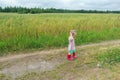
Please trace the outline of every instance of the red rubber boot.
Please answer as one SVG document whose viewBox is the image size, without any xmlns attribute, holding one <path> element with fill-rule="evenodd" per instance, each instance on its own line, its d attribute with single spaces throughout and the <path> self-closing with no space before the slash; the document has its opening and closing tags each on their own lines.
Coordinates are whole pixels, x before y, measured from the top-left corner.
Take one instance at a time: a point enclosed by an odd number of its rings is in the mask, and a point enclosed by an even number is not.
<svg viewBox="0 0 120 80">
<path fill-rule="evenodd" d="M 73 54 L 73 59 L 77 58 L 75 51 Z"/>
<path fill-rule="evenodd" d="M 67 58 L 69 61 L 73 60 L 73 59 L 69 53 L 67 56 Z"/>
</svg>

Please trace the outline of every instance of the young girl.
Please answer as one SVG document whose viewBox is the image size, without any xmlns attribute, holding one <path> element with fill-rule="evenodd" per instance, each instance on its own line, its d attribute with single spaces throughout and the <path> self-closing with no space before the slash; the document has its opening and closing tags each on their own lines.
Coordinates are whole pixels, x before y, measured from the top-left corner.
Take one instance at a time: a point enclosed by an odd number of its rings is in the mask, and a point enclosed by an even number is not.
<svg viewBox="0 0 120 80">
<path fill-rule="evenodd" d="M 75 41 L 74 40 L 76 33 L 76 31 L 75 30 L 71 30 L 70 33 L 70 35 L 68 41 L 69 39 L 68 51 L 69 51 L 67 55 L 67 59 L 69 60 L 73 60 L 73 59 L 77 58 L 75 51 L 76 53 L 75 45 Z"/>
</svg>

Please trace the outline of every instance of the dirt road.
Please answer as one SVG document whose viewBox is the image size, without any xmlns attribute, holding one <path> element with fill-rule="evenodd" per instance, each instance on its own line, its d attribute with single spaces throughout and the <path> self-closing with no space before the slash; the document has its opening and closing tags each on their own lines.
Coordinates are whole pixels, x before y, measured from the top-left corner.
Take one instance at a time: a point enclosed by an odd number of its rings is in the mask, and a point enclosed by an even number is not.
<svg viewBox="0 0 120 80">
<path fill-rule="evenodd" d="M 48 71 L 53 70 L 56 66 L 61 64 L 67 61 L 65 56 L 67 52 L 67 48 L 64 48 L 60 49 L 56 49 L 46 50 L 33 52 L 28 54 L 22 53 L 18 55 L 7 56 L 5 57 L 0 57 L 0 74 L 3 74 L 11 76 L 13 80 L 18 76 L 22 75 L 27 72 L 29 73 L 30 72 L 37 72 Z M 77 46 L 77 50 L 81 50 L 81 54 L 83 53 L 84 55 L 84 51 L 82 53 L 82 50 L 85 50 L 87 52 L 89 52 L 93 50 L 97 49 L 101 50 L 115 47 L 119 47 L 120 45 L 120 40 L 116 40 L 112 41 L 106 41 L 99 43 L 90 44 L 86 45 Z"/>
</svg>

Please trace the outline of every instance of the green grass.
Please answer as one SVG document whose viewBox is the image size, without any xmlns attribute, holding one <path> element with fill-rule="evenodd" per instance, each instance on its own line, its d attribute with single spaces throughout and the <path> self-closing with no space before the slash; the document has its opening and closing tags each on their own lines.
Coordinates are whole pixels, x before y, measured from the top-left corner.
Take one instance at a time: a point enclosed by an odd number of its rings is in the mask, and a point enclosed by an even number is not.
<svg viewBox="0 0 120 80">
<path fill-rule="evenodd" d="M 11 80 L 11 78 L 10 77 L 3 74 L 0 74 L 0 80 Z"/>
<path fill-rule="evenodd" d="M 17 51 L 21 51 L 35 49 L 44 49 L 48 48 L 65 47 L 68 45 L 68 40 L 69 32 L 72 28 L 73 29 L 77 30 L 76 43 L 78 45 L 85 44 L 93 42 L 101 42 L 99 41 L 109 40 L 120 39 L 120 22 L 119 24 L 120 19 L 120 15 L 118 14 L 33 14 L 35 15 L 29 14 L 18 14 L 8 13 L 10 14 L 4 13 L 0 13 L 0 55 L 4 55 L 8 53 L 6 52 Z"/>
<path fill-rule="evenodd" d="M 116 65 L 114 64 L 120 63 L 120 48 L 116 48 L 118 49 L 114 49 L 110 50 L 110 49 L 101 54 L 97 54 L 96 57 L 97 61 L 98 60 L 100 64 L 105 65 Z"/>
</svg>

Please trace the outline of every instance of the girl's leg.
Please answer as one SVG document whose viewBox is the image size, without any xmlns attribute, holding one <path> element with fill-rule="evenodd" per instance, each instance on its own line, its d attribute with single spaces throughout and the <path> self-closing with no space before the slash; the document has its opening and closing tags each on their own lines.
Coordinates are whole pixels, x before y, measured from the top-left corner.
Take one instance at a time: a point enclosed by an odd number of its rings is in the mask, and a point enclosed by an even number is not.
<svg viewBox="0 0 120 80">
<path fill-rule="evenodd" d="M 73 56 L 74 59 L 77 58 L 76 53 L 76 51 L 74 49 Z"/>
<path fill-rule="evenodd" d="M 73 55 L 73 51 L 71 49 L 67 55 L 67 59 L 69 60 L 73 60 L 72 53 Z"/>
</svg>

